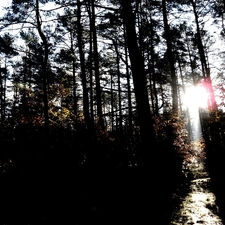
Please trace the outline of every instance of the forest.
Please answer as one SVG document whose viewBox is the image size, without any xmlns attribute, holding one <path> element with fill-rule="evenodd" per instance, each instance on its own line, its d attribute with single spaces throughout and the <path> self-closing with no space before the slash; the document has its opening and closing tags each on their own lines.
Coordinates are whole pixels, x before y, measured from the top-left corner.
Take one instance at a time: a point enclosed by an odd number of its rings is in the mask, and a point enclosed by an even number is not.
<svg viewBox="0 0 225 225">
<path fill-rule="evenodd" d="M 0 150 L 1 210 L 3 214 L 0 224 L 134 224 L 145 224 L 157 219 L 159 224 L 170 224 L 170 214 L 174 204 L 171 200 L 171 194 L 181 181 L 192 179 L 191 175 L 184 173 L 184 168 L 195 155 L 195 143 L 205 151 L 197 156 L 205 161 L 212 180 L 212 188 L 217 197 L 221 218 L 225 219 L 225 198 L 223 178 L 225 141 L 225 114 L 224 110 L 225 86 L 225 26 L 225 0 L 219 0 L 70 0 L 12 0 L 2 4 L 0 11 Z M 201 126 L 201 135 L 196 141 L 193 135 L 193 127 L 190 111 L 191 105 L 202 93 L 198 92 L 189 100 L 184 96 L 190 88 L 200 86 L 205 90 L 206 94 L 205 105 L 198 105 L 198 114 Z"/>
</svg>

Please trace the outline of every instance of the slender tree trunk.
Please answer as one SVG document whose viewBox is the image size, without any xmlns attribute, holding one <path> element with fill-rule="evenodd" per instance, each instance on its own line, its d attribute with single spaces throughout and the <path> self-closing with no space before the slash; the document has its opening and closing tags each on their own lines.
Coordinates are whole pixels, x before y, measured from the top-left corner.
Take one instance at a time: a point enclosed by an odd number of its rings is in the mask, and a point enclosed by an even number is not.
<svg viewBox="0 0 225 225">
<path fill-rule="evenodd" d="M 92 62 L 93 64 L 92 55 L 92 36 L 90 31 L 90 69 L 89 67 L 90 75 L 90 105 L 91 111 L 90 109 L 91 113 L 91 121 L 93 125 L 94 122 L 94 105 L 93 100 L 94 102 L 93 93 L 93 66 Z"/>
<path fill-rule="evenodd" d="M 159 107 L 158 99 L 158 95 L 156 87 L 156 82 L 155 65 L 155 54 L 154 45 L 153 36 L 154 34 L 153 27 L 151 24 L 150 32 L 151 30 L 150 39 L 150 53 L 149 55 L 151 56 L 149 61 L 151 62 L 151 69 L 149 69 L 150 74 L 149 78 L 150 80 L 150 84 L 152 80 L 152 87 L 150 91 L 152 95 L 152 103 L 154 111 L 153 110 L 154 114 L 158 115 Z M 151 12 L 150 15 L 150 19 L 152 25 L 153 20 L 152 22 Z"/>
<path fill-rule="evenodd" d="M 76 62 L 75 57 L 75 53 L 73 40 L 73 36 L 72 33 L 70 39 L 71 43 L 71 51 L 73 55 L 72 64 L 72 71 L 73 87 L 73 112 L 75 116 L 75 120 L 77 120 L 77 99 L 76 88 L 77 90 L 76 85 L 76 69 L 75 62 L 76 64 L 75 60 Z"/>
<path fill-rule="evenodd" d="M 170 68 L 171 77 L 172 85 L 172 100 L 173 98 L 172 106 L 173 112 L 177 113 L 178 111 L 178 95 L 177 80 L 175 68 L 174 54 L 173 54 L 171 41 L 170 30 L 168 22 L 166 4 L 166 0 L 162 0 L 163 15 L 164 27 L 165 35 L 167 46 L 167 51 Z"/>
<path fill-rule="evenodd" d="M 140 5 L 141 1 L 142 0 L 136 0 L 136 9 L 137 21 L 138 30 L 139 32 L 138 31 L 139 36 L 138 34 L 139 38 L 138 37 L 139 48 L 142 56 L 144 59 L 144 53 L 143 49 L 144 51 L 143 42 L 143 29 L 142 18 L 141 18 L 143 13 L 142 10 L 141 3 Z"/>
<path fill-rule="evenodd" d="M 4 81 L 3 96 L 4 107 L 3 110 L 3 116 L 4 114 L 3 118 L 5 121 L 6 115 L 6 98 L 7 84 L 6 85 L 7 81 L 7 60 L 5 56 L 4 74 Z"/>
<path fill-rule="evenodd" d="M 117 69 L 118 79 L 118 97 L 119 103 L 118 101 L 119 107 L 119 119 L 120 131 L 121 135 L 123 131 L 122 118 L 122 108 L 121 93 L 121 89 L 120 74 L 120 67 L 119 63 L 120 63 L 119 57 L 119 53 L 117 43 L 116 41 L 113 41 L 114 46 L 116 54 Z"/>
<path fill-rule="evenodd" d="M 2 76 L 3 72 L 2 68 L 0 68 L 0 96 L 1 106 L 0 104 L 1 108 L 1 126 L 3 123 L 4 118 L 3 111 L 4 106 L 3 101 L 3 74 Z"/>
<path fill-rule="evenodd" d="M 88 129 L 90 130 L 91 128 L 90 118 L 89 111 L 89 102 L 88 95 L 87 84 L 85 68 L 85 61 L 83 49 L 82 39 L 82 35 L 81 16 L 81 5 L 80 0 L 77 0 L 77 31 L 78 45 L 80 57 L 81 73 L 82 84 L 83 90 L 83 108 L 85 121 Z"/>
<path fill-rule="evenodd" d="M 114 100 L 113 85 L 113 75 L 111 72 L 111 83 L 110 81 L 111 85 L 111 124 L 112 134 L 114 131 Z"/>
<path fill-rule="evenodd" d="M 28 64 L 28 69 L 29 83 L 29 89 L 31 89 L 32 85 L 32 69 L 30 61 Z M 30 59 L 31 58 L 30 49 L 29 47 L 28 54 L 28 59 Z"/>
<path fill-rule="evenodd" d="M 224 19 L 225 13 L 225 0 L 223 0 L 223 7 L 222 20 L 222 29 L 225 29 L 224 24 L 225 17 Z"/>
<path fill-rule="evenodd" d="M 19 94 L 18 88 L 17 83 L 18 85 L 18 79 L 17 81 L 16 77 L 14 77 L 14 81 L 13 94 L 13 100 L 12 115 L 12 122 L 11 124 L 14 129 L 14 126 L 16 122 L 16 117 L 15 119 L 16 111 L 16 105 L 18 104 Z"/>
<path fill-rule="evenodd" d="M 177 59 L 178 57 L 178 63 L 180 74 L 181 83 L 181 87 L 183 95 L 185 94 L 185 91 L 184 78 L 182 70 L 182 67 L 179 55 L 178 55 Z M 180 111 L 182 111 L 182 107 L 181 96 L 181 91 L 179 88 L 179 99 L 180 107 Z"/>
<path fill-rule="evenodd" d="M 196 25 L 197 31 L 197 44 L 200 58 L 202 69 L 203 76 L 205 79 L 205 84 L 208 90 L 209 96 L 209 100 L 208 105 L 209 109 L 214 110 L 218 109 L 217 108 L 217 103 L 216 103 L 214 91 L 212 86 L 212 82 L 210 74 L 210 69 L 207 64 L 206 56 L 202 40 L 199 23 L 198 14 L 196 9 L 196 5 L 194 1 L 192 0 L 191 1 L 195 18 Z"/>
<path fill-rule="evenodd" d="M 128 94 L 127 92 L 128 98 L 128 115 L 129 131 L 129 136 L 132 144 L 133 142 L 133 124 L 132 120 L 133 116 L 132 109 L 131 94 L 130 76 L 127 64 L 126 66 L 126 70 L 127 82 L 127 86 Z M 127 58 L 127 53 L 126 56 Z"/>
<path fill-rule="evenodd" d="M 196 6 L 193 0 L 191 0 L 192 5 L 195 18 L 197 34 L 197 42 L 200 58 L 202 68 L 203 76 L 203 77 L 207 77 L 207 65 L 204 49 L 201 36 L 199 24 L 198 19 L 198 15 L 196 10 Z"/>
<path fill-rule="evenodd" d="M 44 106 L 44 118 L 45 124 L 46 140 L 48 140 L 49 132 L 49 117 L 48 108 L 49 110 L 48 102 L 48 98 L 47 83 L 48 85 L 47 78 L 47 72 L 48 54 L 49 54 L 47 38 L 46 37 L 42 30 L 40 17 L 39 10 L 39 0 L 36 0 L 36 11 L 37 29 L 43 43 L 44 50 L 44 54 L 43 59 L 41 63 L 42 67 L 43 88 L 43 92 L 44 98 L 43 97 Z"/>
<path fill-rule="evenodd" d="M 129 70 L 128 57 L 127 46 L 126 37 L 125 40 L 125 53 L 126 69 L 127 82 L 128 98 L 128 114 L 129 120 L 128 118 L 129 124 L 129 135 L 131 143 L 132 145 L 133 141 L 133 124 L 132 120 L 133 116 L 132 109 L 131 92 L 130 75 Z M 125 28 L 124 30 L 124 35 L 125 33 Z"/>
<path fill-rule="evenodd" d="M 150 154 L 150 149 L 154 146 L 155 140 L 155 133 L 154 135 L 152 116 L 150 109 L 147 89 L 146 85 L 146 81 L 144 67 L 144 61 L 141 54 L 140 50 L 138 46 L 137 37 L 135 29 L 135 20 L 133 12 L 132 14 L 131 2 L 126 0 L 121 0 L 122 8 L 122 13 L 123 21 L 125 25 L 126 29 L 126 35 L 127 43 L 129 54 L 131 64 L 131 68 L 133 77 L 133 81 L 135 90 L 136 101 L 137 105 L 138 117 L 140 128 L 140 132 L 141 136 L 144 146 L 144 154 L 146 154 L 146 161 L 150 161 L 150 155 L 155 153 L 152 151 Z"/>
<path fill-rule="evenodd" d="M 179 106 L 179 111 L 182 112 L 182 94 L 181 92 L 185 93 L 183 92 L 184 90 L 183 76 L 182 72 L 181 63 L 178 55 L 178 65 L 180 73 L 180 76 L 182 84 L 180 88 L 180 86 L 178 86 L 178 92 Z"/>
<path fill-rule="evenodd" d="M 89 23 L 89 29 L 90 27 L 89 36 L 89 61 L 90 59 L 89 66 L 90 84 L 90 115 L 91 123 L 94 124 L 94 105 L 93 100 L 94 102 L 93 93 L 93 45 L 92 24 L 91 6 L 91 4 L 90 0 L 88 0 L 88 4 L 87 2 L 86 7 L 88 13 L 90 22 Z"/>
<path fill-rule="evenodd" d="M 188 55 L 190 63 L 191 71 L 191 75 L 193 82 L 194 86 L 197 82 L 194 74 L 193 61 L 191 55 L 190 47 L 188 42 L 186 39 L 187 45 L 187 47 Z"/>
<path fill-rule="evenodd" d="M 97 107 L 98 125 L 101 127 L 99 128 L 104 128 L 104 123 L 102 111 L 101 91 L 100 80 L 99 65 L 98 46 L 96 29 L 95 22 L 95 8 L 94 4 L 95 0 L 91 0 L 91 29 L 93 37 L 94 63 L 95 77 L 96 89 Z"/>
</svg>

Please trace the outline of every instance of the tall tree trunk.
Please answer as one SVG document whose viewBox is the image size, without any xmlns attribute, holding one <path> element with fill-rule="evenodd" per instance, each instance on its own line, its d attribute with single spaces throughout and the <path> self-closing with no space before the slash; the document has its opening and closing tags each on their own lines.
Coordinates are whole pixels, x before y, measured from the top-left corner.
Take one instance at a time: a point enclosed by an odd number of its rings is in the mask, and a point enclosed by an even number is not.
<svg viewBox="0 0 225 225">
<path fill-rule="evenodd" d="M 208 71 L 207 65 L 204 49 L 201 36 L 199 24 L 198 19 L 198 15 L 196 10 L 196 6 L 193 0 L 191 0 L 192 5 L 195 18 L 197 33 L 196 32 L 197 36 L 197 44 L 199 52 L 200 58 L 202 69 L 203 77 L 207 77 L 207 69 Z"/>
<path fill-rule="evenodd" d="M 182 90 L 179 89 L 179 95 L 180 107 L 180 111 L 182 111 L 182 104 L 181 99 L 182 99 L 181 95 L 182 97 L 181 90 L 184 96 L 185 94 L 185 88 L 184 79 L 182 67 L 181 62 L 179 55 L 177 56 L 178 60 L 178 64 L 180 73 L 181 84 L 181 88 Z"/>
<path fill-rule="evenodd" d="M 142 18 L 141 18 L 143 14 L 141 3 L 141 0 L 136 0 L 136 7 L 135 12 L 136 10 L 137 20 L 138 34 L 138 38 L 139 48 L 142 56 L 144 59 L 144 53 L 143 49 L 144 51 L 143 38 L 143 29 Z"/>
<path fill-rule="evenodd" d="M 111 128 L 113 134 L 114 132 L 114 100 L 113 85 L 113 75 L 112 72 L 110 78 L 111 76 L 110 84 L 111 82 Z"/>
<path fill-rule="evenodd" d="M 89 67 L 90 75 L 90 100 L 91 116 L 91 121 L 93 124 L 94 120 L 94 107 L 93 100 L 94 102 L 93 93 L 93 61 L 92 54 L 93 56 L 92 51 L 92 33 L 90 30 L 90 69 Z"/>
<path fill-rule="evenodd" d="M 6 90 L 7 86 L 6 84 L 7 72 L 6 67 L 7 69 L 6 61 L 6 57 L 5 59 L 5 63 L 4 68 L 1 68 L 0 66 L 0 97 L 1 105 L 0 103 L 1 111 L 1 124 L 3 125 L 6 115 Z"/>
<path fill-rule="evenodd" d="M 4 65 L 4 83 L 3 94 L 3 98 L 4 106 L 3 113 L 4 117 L 3 115 L 4 119 L 3 117 L 4 121 L 6 117 L 6 100 L 7 96 L 6 98 L 7 86 L 7 59 L 5 56 Z"/>
<path fill-rule="evenodd" d="M 191 75 L 193 82 L 194 85 L 197 83 L 194 72 L 194 68 L 193 64 L 194 66 L 193 62 L 194 63 L 192 59 L 190 47 L 188 41 L 186 37 L 187 48 L 189 61 L 190 61 L 191 73 Z"/>
<path fill-rule="evenodd" d="M 89 23 L 89 29 L 90 27 L 89 36 L 89 61 L 90 59 L 89 66 L 90 84 L 90 117 L 92 125 L 94 122 L 94 106 L 93 89 L 93 43 L 92 26 L 92 19 L 91 8 L 91 4 L 90 0 L 88 0 L 88 4 L 87 2 L 86 6 L 89 17 L 90 22 Z"/>
<path fill-rule="evenodd" d="M 125 50 L 126 70 L 127 82 L 127 86 L 128 94 L 127 92 L 128 98 L 128 114 L 129 130 L 129 137 L 132 145 L 133 141 L 133 124 L 132 120 L 133 116 L 132 109 L 131 92 L 130 76 L 128 62 L 128 56 L 126 42 L 125 45 Z"/>
<path fill-rule="evenodd" d="M 140 126 L 140 132 L 141 136 L 144 146 L 144 153 L 146 156 L 146 161 L 150 161 L 150 155 L 155 153 L 152 151 L 150 154 L 150 149 L 154 146 L 155 138 L 153 127 L 152 115 L 150 109 L 147 89 L 146 84 L 145 74 L 144 67 L 144 61 L 138 46 L 137 37 L 135 29 L 135 18 L 132 12 L 131 2 L 126 0 L 121 0 L 122 8 L 122 13 L 123 21 L 125 25 L 126 29 L 126 37 L 130 60 L 134 86 L 137 106 L 139 124 Z"/>
<path fill-rule="evenodd" d="M 179 111 L 182 112 L 182 92 L 183 94 L 185 93 L 184 90 L 184 83 L 182 69 L 179 54 L 177 57 L 178 65 L 180 74 L 181 84 L 181 88 L 179 85 L 178 87 L 179 107 Z"/>
<path fill-rule="evenodd" d="M 89 112 L 89 102 L 88 95 L 87 84 L 85 68 L 85 61 L 83 49 L 82 39 L 82 35 L 81 16 L 81 5 L 80 0 L 77 0 L 77 31 L 78 45 L 80 57 L 81 75 L 83 91 L 83 107 L 85 122 L 88 129 L 91 129 L 90 117 Z"/>
<path fill-rule="evenodd" d="M 154 114 L 158 115 L 159 107 L 158 99 L 158 95 L 156 87 L 156 82 L 155 65 L 155 54 L 154 45 L 153 36 L 154 34 L 153 27 L 151 24 L 150 29 L 151 34 L 150 39 L 150 52 L 149 56 L 151 56 L 149 61 L 151 62 L 151 69 L 149 69 L 150 74 L 149 78 L 150 80 L 151 90 L 150 90 L 152 97 L 151 96 L 152 101 L 152 105 L 153 111 Z M 152 25 L 153 23 L 152 18 L 150 12 L 150 19 Z M 152 80 L 152 84 L 151 86 L 151 82 Z"/>
<path fill-rule="evenodd" d="M 207 64 L 206 56 L 204 48 L 202 41 L 201 33 L 199 23 L 198 14 L 196 9 L 196 5 L 194 1 L 192 0 L 191 1 L 191 3 L 192 5 L 195 18 L 197 33 L 196 32 L 197 38 L 197 44 L 200 58 L 202 69 L 203 76 L 205 79 L 205 84 L 208 90 L 209 95 L 208 108 L 212 110 L 216 110 L 217 108 L 217 103 L 216 103 L 214 91 L 212 86 L 212 82 L 210 74 L 210 69 L 208 65 Z"/>
<path fill-rule="evenodd" d="M 90 108 L 91 114 L 91 122 L 94 123 L 94 104 L 93 89 L 93 66 L 92 62 L 93 64 L 92 53 L 92 38 L 90 35 L 90 69 L 89 67 L 90 75 L 90 106 L 91 110 Z"/>
<path fill-rule="evenodd" d="M 94 67 L 95 75 L 96 89 L 97 107 L 98 125 L 101 127 L 99 128 L 104 128 L 104 123 L 102 111 L 101 91 L 100 81 L 99 64 L 98 46 L 96 29 L 95 22 L 96 22 L 95 15 L 95 8 L 94 4 L 95 0 L 91 0 L 91 29 L 93 37 L 93 41 L 94 59 Z"/>
<path fill-rule="evenodd" d="M 77 92 L 76 81 L 76 67 L 75 63 L 76 65 L 75 53 L 74 44 L 73 31 L 71 31 L 70 34 L 70 45 L 71 53 L 73 54 L 72 63 L 72 82 L 73 98 L 73 113 L 75 116 L 75 123 L 77 119 L 77 95 L 76 90 Z"/>
<path fill-rule="evenodd" d="M 16 105 L 18 104 L 19 94 L 18 85 L 17 87 L 18 82 L 18 78 L 16 77 L 14 77 L 13 80 L 14 83 L 13 88 L 13 100 L 12 111 L 11 116 L 12 114 L 12 120 L 11 127 L 15 127 L 14 126 L 16 122 Z"/>
<path fill-rule="evenodd" d="M 4 106 L 3 99 L 3 74 L 2 76 L 3 72 L 2 68 L 0 68 L 0 97 L 1 105 L 0 103 L 1 111 L 1 125 L 3 125 L 4 118 L 3 111 Z"/>
<path fill-rule="evenodd" d="M 133 124 L 132 120 L 133 116 L 132 109 L 131 92 L 130 75 L 129 71 L 128 54 L 127 45 L 126 34 L 126 30 L 124 25 L 123 27 L 124 32 L 125 46 L 125 60 L 127 81 L 128 99 L 128 113 L 129 129 L 129 134 L 130 142 L 131 142 L 130 144 L 132 145 L 133 141 Z M 131 147 L 132 149 L 132 146 L 129 146 Z"/>
<path fill-rule="evenodd" d="M 165 35 L 167 46 L 167 51 L 169 63 L 171 76 L 172 86 L 172 100 L 173 100 L 172 104 L 172 108 L 173 112 L 177 113 L 178 111 L 178 95 L 177 80 L 175 68 L 174 54 L 173 54 L 171 41 L 170 30 L 168 22 L 166 4 L 166 0 L 162 0 L 163 18 Z"/>
<path fill-rule="evenodd" d="M 122 117 L 122 109 L 121 94 L 121 89 L 120 74 L 120 66 L 119 53 L 117 43 L 116 41 L 113 41 L 114 46 L 116 54 L 117 69 L 118 79 L 118 97 L 119 103 L 118 101 L 119 107 L 119 118 L 120 132 L 122 135 L 123 130 Z"/>
<path fill-rule="evenodd" d="M 41 61 L 42 71 L 41 71 L 43 82 L 43 92 L 44 98 L 43 96 L 44 108 L 44 112 L 45 130 L 46 140 L 48 140 L 49 132 L 49 117 L 48 108 L 49 110 L 48 102 L 48 98 L 47 83 L 48 85 L 47 76 L 47 72 L 48 54 L 49 54 L 47 38 L 46 37 L 42 30 L 40 17 L 39 10 L 39 0 L 36 0 L 36 11 L 37 29 L 43 43 L 44 50 L 44 54 L 42 62 Z"/>
</svg>

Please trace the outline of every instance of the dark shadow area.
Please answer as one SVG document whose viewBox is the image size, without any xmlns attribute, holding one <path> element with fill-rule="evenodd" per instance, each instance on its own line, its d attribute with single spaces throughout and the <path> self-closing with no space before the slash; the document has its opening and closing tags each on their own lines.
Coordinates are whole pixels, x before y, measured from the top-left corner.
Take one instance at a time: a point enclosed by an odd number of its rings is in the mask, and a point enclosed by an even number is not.
<svg viewBox="0 0 225 225">
<path fill-rule="evenodd" d="M 225 156 L 225 141 L 224 143 L 225 137 L 224 135 L 225 131 L 225 125 L 223 113 L 220 116 L 220 114 L 216 116 L 217 115 L 212 114 L 209 118 L 204 121 L 204 136 L 206 143 L 206 150 L 207 158 L 206 163 L 207 169 L 211 178 L 212 187 L 212 191 L 213 191 L 216 197 L 216 202 L 219 208 L 219 214 L 224 223 L 225 221 L 225 187 L 224 176 L 225 166 L 224 162 Z"/>
<path fill-rule="evenodd" d="M 224 223 L 225 220 L 225 190 L 224 173 L 225 169 L 224 160 L 224 151 L 223 153 L 221 152 L 225 150 L 223 149 L 214 149 L 214 151 L 213 152 L 211 147 L 210 149 L 207 150 L 207 153 L 209 158 L 207 161 L 209 173 L 211 178 L 212 188 L 213 191 L 216 197 L 216 202 L 219 208 L 219 214 Z"/>
<path fill-rule="evenodd" d="M 1 180 L 1 203 L 1 224 L 146 224 L 156 220 L 158 224 L 169 224 L 172 209 L 175 204 L 179 204 L 177 199 L 171 200 L 171 195 L 177 186 L 178 180 L 167 179 L 163 173 L 157 177 L 144 169 L 130 169 L 100 170 L 92 170 L 78 169 L 75 171 L 67 171 L 47 172 L 35 174 L 33 173 L 24 177 L 23 176 L 14 178 L 6 177 Z"/>
<path fill-rule="evenodd" d="M 177 162 L 172 160 L 167 163 L 162 164 L 163 155 L 159 159 L 161 163 L 154 159 L 151 168 L 145 166 L 113 168 L 111 161 L 111 166 L 103 164 L 95 166 L 99 161 L 86 166 L 79 165 L 71 152 L 67 152 L 65 148 L 63 153 L 58 149 L 52 160 L 47 162 L 43 159 L 36 160 L 24 159 L 22 164 L 18 162 L 14 159 L 15 164 L 6 172 L 1 175 L 1 224 L 135 224 L 145 224 L 157 220 L 159 224 L 168 224 L 173 204 L 171 197 L 178 184 L 183 178 L 176 167 Z"/>
<path fill-rule="evenodd" d="M 151 224 L 153 220 L 160 224 L 169 224 L 172 213 L 181 200 L 175 192 L 182 196 L 186 194 L 186 189 L 182 189 L 182 184 L 187 181 L 182 172 L 183 153 L 177 138 L 184 144 L 185 140 L 176 133 L 178 129 L 183 129 L 179 122 L 171 120 L 171 124 L 165 124 L 159 128 L 156 145 L 151 147 L 148 154 L 150 160 L 145 160 L 142 151 L 143 146 L 138 137 L 133 138 L 131 145 L 125 135 L 113 134 L 106 132 L 90 134 L 81 123 L 77 128 L 51 127 L 48 143 L 44 142 L 44 129 L 30 125 L 20 125 L 12 131 L 2 133 L 1 146 L 1 173 L 0 178 L 1 186 L 0 197 L 1 201 L 0 208 L 1 213 L 0 224 L 79 224 Z"/>
</svg>

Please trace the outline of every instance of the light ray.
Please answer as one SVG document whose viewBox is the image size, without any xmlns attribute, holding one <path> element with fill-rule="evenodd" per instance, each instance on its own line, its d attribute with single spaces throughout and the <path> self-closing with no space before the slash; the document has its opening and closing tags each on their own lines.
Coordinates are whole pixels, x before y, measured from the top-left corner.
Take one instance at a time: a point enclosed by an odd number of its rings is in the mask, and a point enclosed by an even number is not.
<svg viewBox="0 0 225 225">
<path fill-rule="evenodd" d="M 189 132 L 191 137 L 193 141 L 196 141 L 200 139 L 202 135 L 201 130 L 200 117 L 199 113 L 199 109 L 207 109 L 208 105 L 208 94 L 206 88 L 202 85 L 195 85 L 197 86 L 193 86 L 186 88 L 186 92 L 184 97 L 183 100 L 185 107 L 188 111 L 190 126 Z"/>
</svg>

